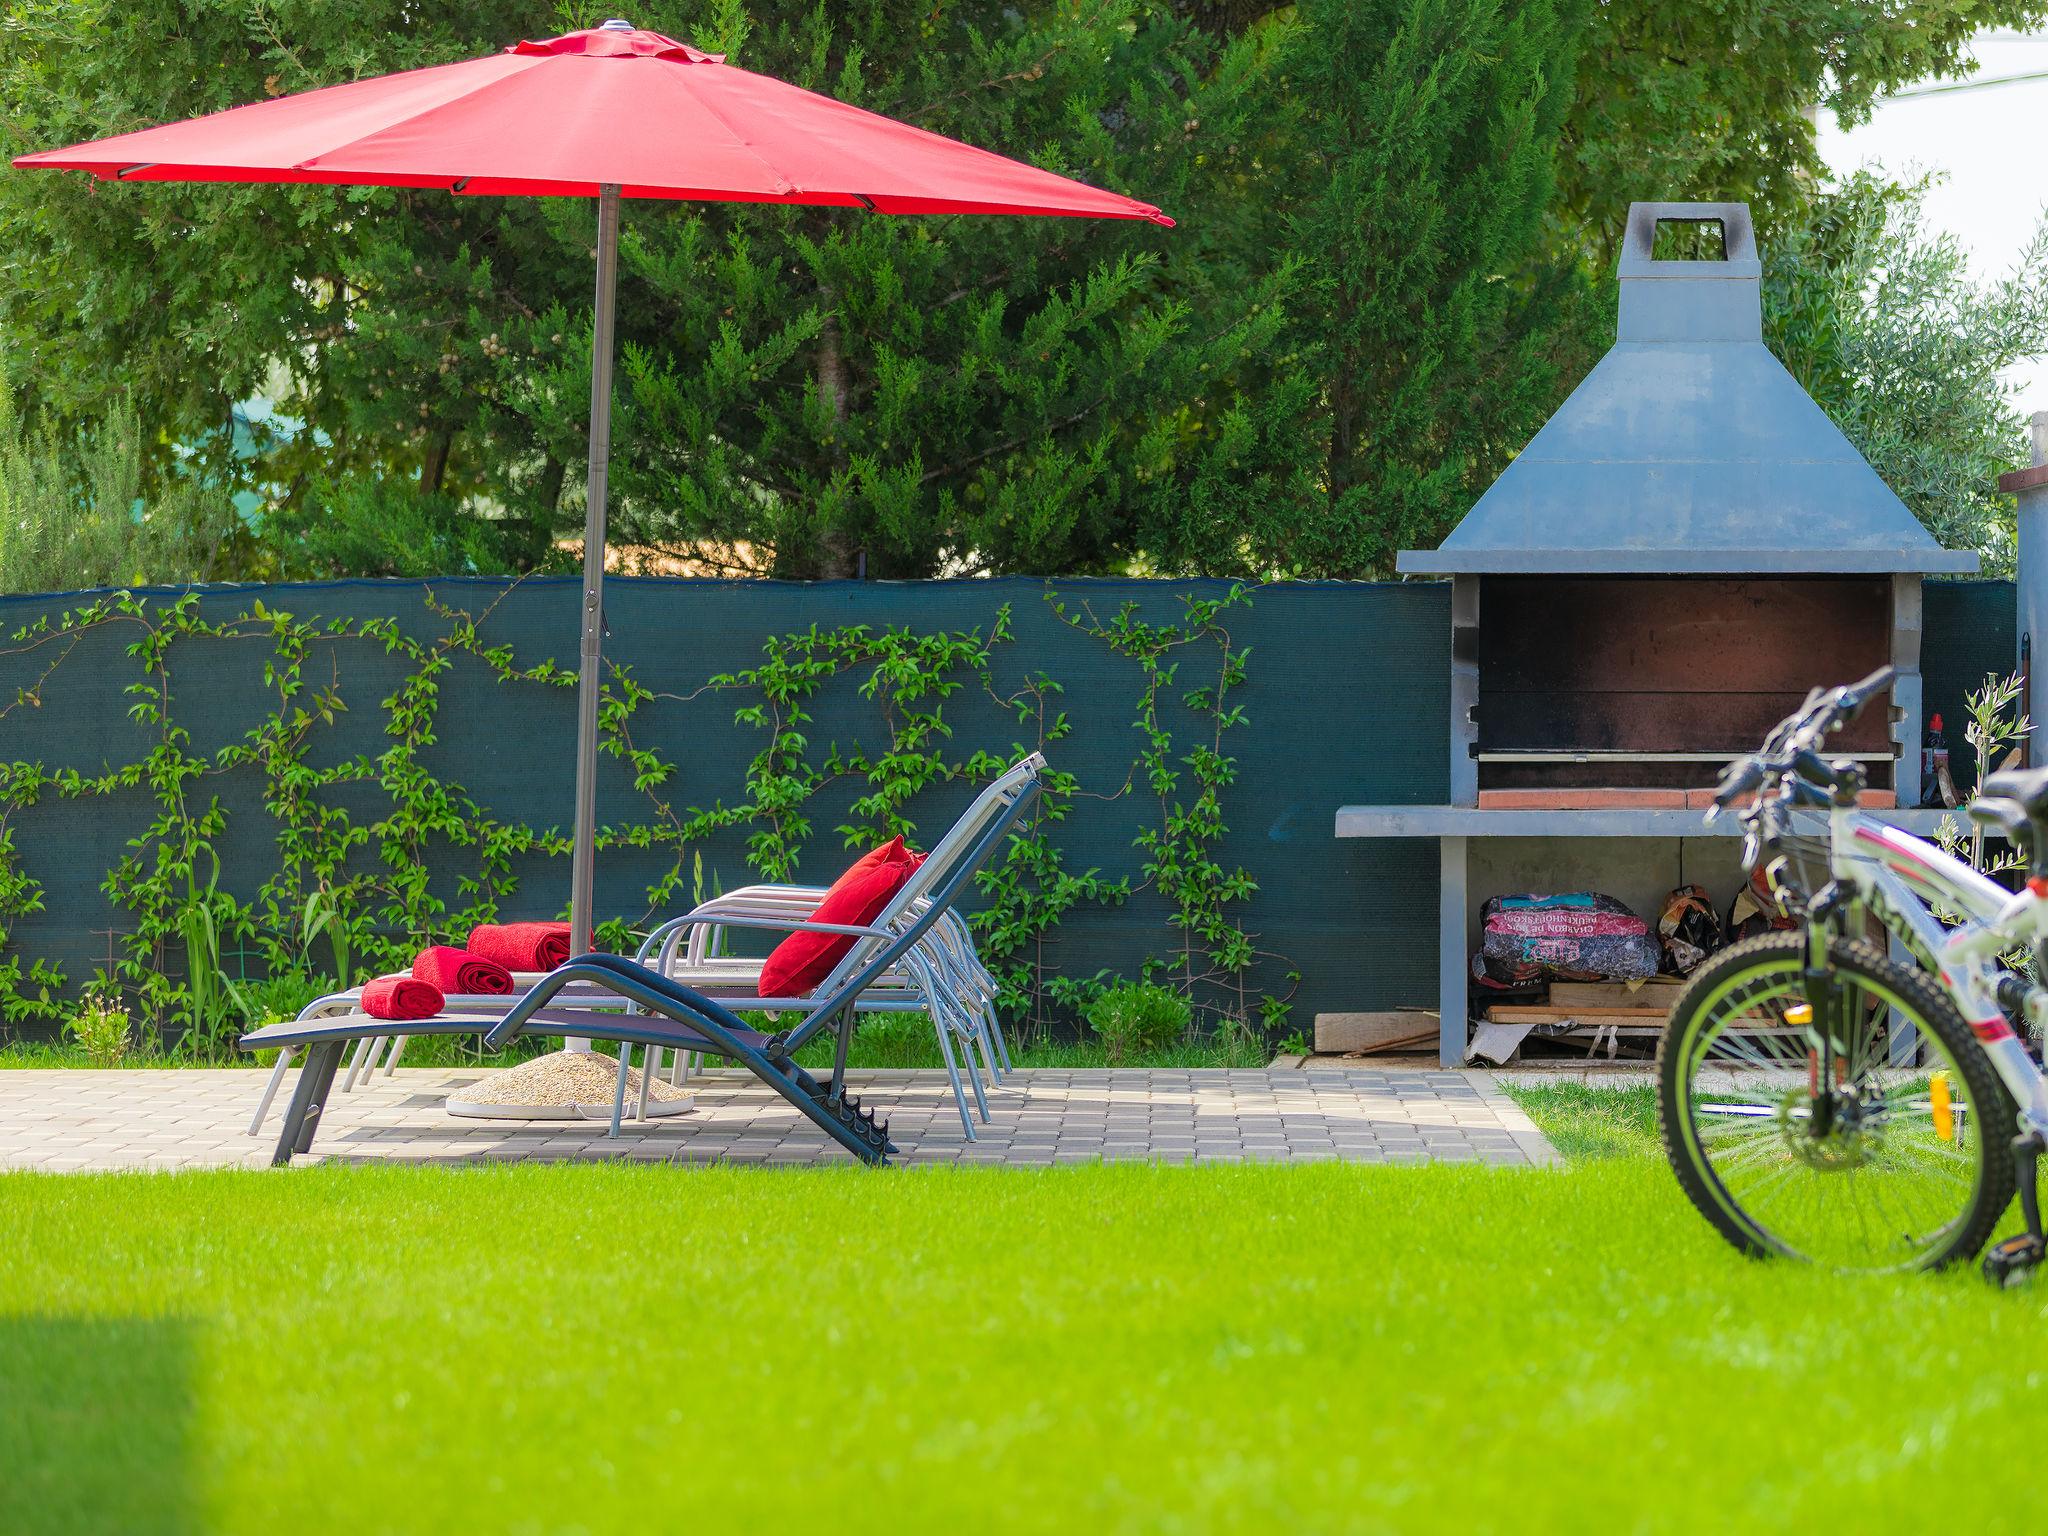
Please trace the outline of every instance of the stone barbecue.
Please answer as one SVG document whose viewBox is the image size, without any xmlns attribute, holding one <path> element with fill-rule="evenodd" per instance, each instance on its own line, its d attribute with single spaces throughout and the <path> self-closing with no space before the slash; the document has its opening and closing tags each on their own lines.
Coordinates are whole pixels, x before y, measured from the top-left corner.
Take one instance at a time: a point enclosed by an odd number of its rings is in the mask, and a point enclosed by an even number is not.
<svg viewBox="0 0 2048 1536">
<path fill-rule="evenodd" d="M 1762 342 L 1762 265 L 1746 204 L 1642 203 L 1631 206 L 1620 259 L 1617 342 L 1436 550 L 1403 551 L 1397 566 L 1406 575 L 1450 578 L 1452 630 L 1447 804 L 1341 807 L 1338 837 L 1435 837 L 1440 846 L 1439 1057 L 1446 1065 L 1463 1060 L 1467 1040 L 1468 972 L 1483 898 L 1508 891 L 1607 890 L 1652 919 L 1665 893 L 1691 881 L 1731 890 L 1741 881 L 1733 818 L 1702 824 L 1721 766 L 1754 746 L 1817 685 L 1852 681 L 1889 662 L 1897 671 L 1887 707 L 1870 709 L 1837 749 L 1864 762 L 1872 808 L 1923 831 L 1936 814 L 1920 810 L 1922 578 L 1976 571 L 1976 554 L 1942 549 Z M 1657 260 L 1657 228 L 1670 223 L 1718 226 L 1722 260 Z"/>
</svg>

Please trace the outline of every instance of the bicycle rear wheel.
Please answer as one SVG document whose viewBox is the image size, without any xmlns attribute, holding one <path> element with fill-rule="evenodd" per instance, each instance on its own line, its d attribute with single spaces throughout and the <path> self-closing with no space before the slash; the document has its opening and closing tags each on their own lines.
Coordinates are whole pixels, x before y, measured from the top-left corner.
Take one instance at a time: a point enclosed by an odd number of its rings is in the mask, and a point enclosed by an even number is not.
<svg viewBox="0 0 2048 1536">
<path fill-rule="evenodd" d="M 1948 997 L 1921 972 L 1895 963 L 1867 943 L 1835 941 L 1828 960 L 1840 993 L 1832 1020 L 1815 1020 L 1806 1005 L 1803 934 L 1764 935 L 1729 948 L 1700 969 L 1675 1002 L 1658 1055 L 1660 1129 L 1670 1162 L 1690 1200 L 1727 1240 L 1746 1253 L 1800 1258 L 1845 1271 L 1933 1270 L 1980 1250 L 2013 1193 L 2014 1109 L 1989 1060 Z M 1889 1061 L 1892 1030 L 1902 1023 L 1920 1032 L 1924 1065 L 1896 1067 Z"/>
</svg>

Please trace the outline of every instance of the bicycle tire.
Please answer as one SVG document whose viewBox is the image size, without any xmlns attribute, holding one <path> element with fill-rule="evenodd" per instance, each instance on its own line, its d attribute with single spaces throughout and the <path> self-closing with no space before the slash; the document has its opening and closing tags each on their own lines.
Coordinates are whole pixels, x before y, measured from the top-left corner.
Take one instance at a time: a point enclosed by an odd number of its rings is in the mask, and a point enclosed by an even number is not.
<svg viewBox="0 0 2048 1536">
<path fill-rule="evenodd" d="M 1744 1209 L 1711 1162 L 1692 1112 L 1691 1069 L 1713 1042 L 1711 1010 L 1727 999 L 1742 976 L 1764 977 L 1776 969 L 1797 978 L 1806 964 L 1806 938 L 1802 932 L 1765 934 L 1730 947 L 1698 969 L 1672 1005 L 1656 1061 L 1660 1134 L 1668 1161 L 1691 1203 L 1725 1240 L 1744 1254 L 1808 1259 Z M 1966 1206 L 1929 1249 L 1913 1262 L 1889 1267 L 1934 1270 L 1974 1256 L 1983 1246 L 2013 1196 L 2014 1170 L 2009 1151 L 2015 1132 L 2015 1108 L 1991 1062 L 1949 997 L 1924 972 L 1892 961 L 1870 943 L 1838 939 L 1829 946 L 1829 965 L 1855 980 L 1873 998 L 1888 994 L 1915 1016 L 1913 1023 L 1931 1035 L 1962 1078 L 1968 1102 L 1978 1115 L 1974 1183 Z"/>
</svg>

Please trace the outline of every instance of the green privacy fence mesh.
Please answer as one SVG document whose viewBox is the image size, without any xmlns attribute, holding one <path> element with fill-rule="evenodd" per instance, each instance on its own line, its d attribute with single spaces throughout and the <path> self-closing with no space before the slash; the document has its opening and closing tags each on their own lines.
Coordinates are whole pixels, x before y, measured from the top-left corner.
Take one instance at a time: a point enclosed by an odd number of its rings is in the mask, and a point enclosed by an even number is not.
<svg viewBox="0 0 2048 1536">
<path fill-rule="evenodd" d="M 897 831 L 934 838 L 990 771 L 1023 750 L 1044 750 L 1055 773 L 1043 814 L 984 885 L 977 920 L 1024 1023 L 1052 1027 L 1098 978 L 1147 974 L 1188 994 L 1211 1026 L 1303 1029 L 1314 1012 L 1426 1003 L 1435 995 L 1436 850 L 1419 840 L 1335 840 L 1332 813 L 1343 803 L 1431 803 L 1445 796 L 1449 591 L 1441 585 L 1076 581 L 778 584 L 622 579 L 609 583 L 598 909 L 613 943 L 703 894 L 758 878 L 830 880 L 854 847 Z M 40 1035 L 83 982 L 109 976 L 168 1037 L 215 1050 L 236 1031 L 265 979 L 363 975 L 484 918 L 559 916 L 566 896 L 578 588 L 573 581 L 366 582 L 0 601 L 0 1025 Z M 1987 582 L 1928 588 L 1928 707 L 1959 713 L 1962 691 L 2012 655 L 2011 588 Z"/>
</svg>

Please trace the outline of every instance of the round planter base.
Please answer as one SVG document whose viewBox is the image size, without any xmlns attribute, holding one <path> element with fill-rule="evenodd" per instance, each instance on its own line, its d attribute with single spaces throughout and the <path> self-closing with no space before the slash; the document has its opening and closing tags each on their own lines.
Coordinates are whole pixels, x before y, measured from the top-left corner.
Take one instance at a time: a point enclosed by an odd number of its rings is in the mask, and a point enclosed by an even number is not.
<svg viewBox="0 0 2048 1536">
<path fill-rule="evenodd" d="M 450 1095 L 443 1106 L 450 1115 L 466 1118 L 543 1121 L 610 1121 L 617 1089 L 617 1063 L 613 1058 L 589 1051 L 558 1051 L 494 1073 Z M 691 1111 L 694 1096 L 679 1091 L 656 1076 L 652 1083 L 644 1112 L 647 1119 L 672 1117 Z M 628 1071 L 625 1096 L 625 1119 L 640 1120 L 641 1073 L 637 1068 Z"/>
</svg>

